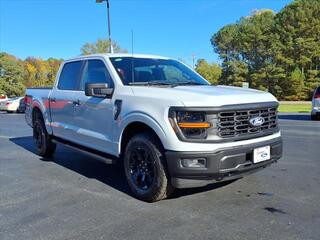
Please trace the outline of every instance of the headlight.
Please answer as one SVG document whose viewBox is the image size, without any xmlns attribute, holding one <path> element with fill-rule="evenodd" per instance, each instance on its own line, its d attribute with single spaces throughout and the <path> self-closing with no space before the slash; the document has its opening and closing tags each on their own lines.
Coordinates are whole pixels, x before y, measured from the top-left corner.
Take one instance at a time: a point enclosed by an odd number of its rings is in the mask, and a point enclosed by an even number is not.
<svg viewBox="0 0 320 240">
<path fill-rule="evenodd" d="M 206 113 L 202 112 L 182 111 L 178 111 L 170 118 L 169 119 L 171 124 L 174 129 L 177 133 L 179 132 L 182 134 L 184 138 L 191 139 L 206 139 L 207 135 L 207 129 L 211 127 L 211 123 L 206 121 Z"/>
</svg>

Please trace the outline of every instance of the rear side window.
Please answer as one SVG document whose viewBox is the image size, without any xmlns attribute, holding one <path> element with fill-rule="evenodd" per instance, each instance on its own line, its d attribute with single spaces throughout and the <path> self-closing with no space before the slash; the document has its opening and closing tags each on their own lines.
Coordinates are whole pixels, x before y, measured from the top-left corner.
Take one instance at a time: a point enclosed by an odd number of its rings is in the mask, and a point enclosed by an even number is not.
<svg viewBox="0 0 320 240">
<path fill-rule="evenodd" d="M 109 88 L 113 88 L 114 86 L 112 79 L 103 61 L 99 60 L 88 60 L 86 65 L 84 69 L 81 84 L 79 89 L 84 90 L 86 82 L 87 83 L 107 83 Z"/>
<path fill-rule="evenodd" d="M 320 85 L 315 92 L 316 94 L 320 94 Z"/>
<path fill-rule="evenodd" d="M 78 86 L 79 79 L 81 72 L 83 61 L 74 61 L 76 62 L 71 62 L 64 64 L 62 71 L 60 75 L 58 86 L 59 89 L 64 90 L 77 90 Z"/>
</svg>

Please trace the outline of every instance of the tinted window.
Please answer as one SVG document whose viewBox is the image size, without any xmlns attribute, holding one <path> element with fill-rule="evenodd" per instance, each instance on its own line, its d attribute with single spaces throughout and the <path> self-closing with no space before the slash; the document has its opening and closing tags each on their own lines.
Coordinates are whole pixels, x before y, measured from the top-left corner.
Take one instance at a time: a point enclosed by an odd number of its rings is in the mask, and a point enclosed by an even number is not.
<svg viewBox="0 0 320 240">
<path fill-rule="evenodd" d="M 58 88 L 62 90 L 77 90 L 78 81 L 80 76 L 82 64 L 84 62 L 80 61 L 75 61 L 77 62 L 71 62 L 64 64 L 64 66 L 63 68 L 59 79 Z"/>
<path fill-rule="evenodd" d="M 146 58 L 118 57 L 110 58 L 110 59 L 119 76 L 124 84 L 127 85 L 132 83 L 143 82 L 150 82 L 155 81 L 168 84 L 176 84 L 189 82 L 194 83 L 201 85 L 209 85 L 203 78 L 193 71 L 184 65 L 177 61 L 169 59 L 156 59 Z"/>
<path fill-rule="evenodd" d="M 80 88 L 80 89 L 84 91 L 85 83 L 107 83 L 109 88 L 113 88 L 114 86 L 113 82 L 109 73 L 103 61 L 99 60 L 88 60 L 84 70 Z"/>
</svg>

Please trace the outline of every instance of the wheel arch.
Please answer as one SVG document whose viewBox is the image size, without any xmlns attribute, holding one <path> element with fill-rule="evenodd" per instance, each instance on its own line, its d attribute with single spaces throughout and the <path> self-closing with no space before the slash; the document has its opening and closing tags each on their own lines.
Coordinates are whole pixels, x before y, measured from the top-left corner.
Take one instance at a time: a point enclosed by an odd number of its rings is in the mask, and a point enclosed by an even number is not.
<svg viewBox="0 0 320 240">
<path fill-rule="evenodd" d="M 31 117 L 32 117 L 31 120 L 32 128 L 34 124 L 34 122 L 36 119 L 37 118 L 41 118 L 45 125 L 47 131 L 51 136 L 52 134 L 52 130 L 50 126 L 50 121 L 46 118 L 48 118 L 48 114 L 47 113 L 42 111 L 41 106 L 42 105 L 34 104 L 32 108 Z"/>
<path fill-rule="evenodd" d="M 159 134 L 159 129 L 158 131 L 156 130 L 148 124 L 144 122 L 140 121 L 134 121 L 127 124 L 121 134 L 119 143 L 119 152 L 120 156 L 122 155 L 124 151 L 127 144 L 131 137 L 138 133 L 144 132 L 148 132 L 154 135 L 154 137 L 156 137 L 163 148 L 165 149 L 163 138 L 164 136 L 163 134 Z"/>
</svg>

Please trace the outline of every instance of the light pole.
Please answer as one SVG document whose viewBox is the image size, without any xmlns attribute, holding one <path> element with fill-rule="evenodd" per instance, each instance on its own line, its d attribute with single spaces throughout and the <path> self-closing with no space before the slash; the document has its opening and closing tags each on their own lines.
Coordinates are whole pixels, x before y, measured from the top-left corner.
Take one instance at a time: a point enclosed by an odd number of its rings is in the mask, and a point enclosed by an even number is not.
<svg viewBox="0 0 320 240">
<path fill-rule="evenodd" d="M 96 0 L 96 3 L 101 3 L 105 1 L 107 4 L 107 12 L 108 28 L 108 36 L 110 48 L 110 53 L 113 53 L 113 49 L 111 37 L 111 33 L 110 20 L 110 13 L 109 8 L 110 10 L 109 0 Z"/>
</svg>

